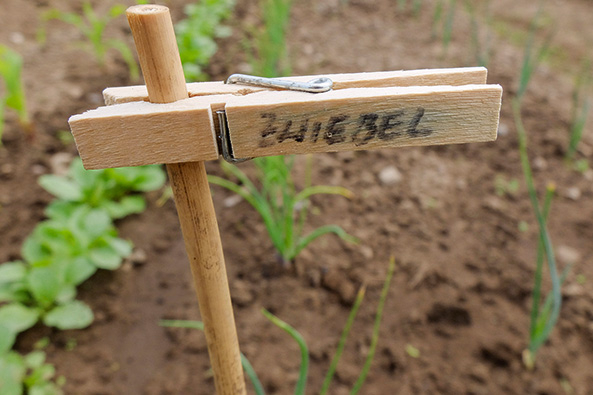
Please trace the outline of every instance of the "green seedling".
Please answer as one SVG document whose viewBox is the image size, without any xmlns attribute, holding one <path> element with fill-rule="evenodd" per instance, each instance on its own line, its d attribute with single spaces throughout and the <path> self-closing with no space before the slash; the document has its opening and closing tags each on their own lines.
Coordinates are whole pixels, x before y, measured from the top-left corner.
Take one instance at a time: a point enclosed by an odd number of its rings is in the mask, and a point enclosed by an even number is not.
<svg viewBox="0 0 593 395">
<path fill-rule="evenodd" d="M 64 12 L 57 9 L 52 9 L 43 14 L 42 18 L 44 23 L 44 27 L 38 32 L 38 41 L 45 42 L 45 25 L 48 21 L 56 19 L 76 27 L 87 40 L 83 46 L 91 52 L 101 67 L 105 67 L 105 60 L 107 52 L 112 49 L 119 52 L 128 67 L 131 80 L 137 80 L 139 77 L 139 69 L 132 51 L 124 41 L 117 39 L 106 39 L 104 36 L 105 30 L 108 24 L 125 13 L 126 7 L 121 4 L 116 5 L 110 8 L 105 15 L 99 15 L 93 8 L 89 0 L 82 3 L 82 16 L 76 13 L 70 12 Z"/>
<path fill-rule="evenodd" d="M 420 13 L 422 6 L 422 0 L 411 0 L 412 10 L 412 14 L 417 17 Z M 397 6 L 399 11 L 403 11 L 405 10 L 408 3 L 408 0 L 398 0 L 397 2 Z"/>
<path fill-rule="evenodd" d="M 120 266 L 124 258 L 130 254 L 132 249 L 131 243 L 118 238 L 112 219 L 143 211 L 146 205 L 143 196 L 129 196 L 129 192 L 143 192 L 156 190 L 162 186 L 166 177 L 160 167 L 155 166 L 85 171 L 79 158 L 71 164 L 68 175 L 63 177 L 48 175 L 40 177 L 39 181 L 42 186 L 57 197 L 46 209 L 49 219 L 38 224 L 31 235 L 26 239 L 22 247 L 23 261 L 0 264 L 0 303 L 6 303 L 0 309 L 0 326 L 4 322 L 17 322 L 17 326 L 12 328 L 15 334 L 28 329 L 40 319 L 47 325 L 63 329 L 73 329 L 88 326 L 92 321 L 93 315 L 89 307 L 75 299 L 77 286 L 86 280 L 99 269 L 114 270 Z"/>
<path fill-rule="evenodd" d="M 465 10 L 469 13 L 471 22 L 472 49 L 474 53 L 475 61 L 478 66 L 486 67 L 489 62 L 491 47 L 491 36 L 488 30 L 482 42 L 482 40 L 480 33 L 481 26 L 483 26 L 486 30 L 491 23 L 490 4 L 490 0 L 481 2 L 481 7 L 483 7 L 485 20 L 482 25 L 478 20 L 478 9 L 472 0 L 465 0 Z"/>
<path fill-rule="evenodd" d="M 287 58 L 286 45 L 286 37 L 287 29 L 290 19 L 290 13 L 292 4 L 292 0 L 260 0 L 264 23 L 263 30 L 255 32 L 254 37 L 255 44 L 249 47 L 250 56 L 253 72 L 257 75 L 265 77 L 275 77 L 281 75 L 287 75 L 291 73 L 290 65 Z M 252 53 L 257 52 L 256 56 Z"/>
<path fill-rule="evenodd" d="M 445 0 L 437 0 L 435 6 L 434 11 L 432 16 L 431 35 L 431 36 L 433 40 L 437 38 L 437 33 L 438 25 L 442 18 L 444 8 L 444 4 Z"/>
<path fill-rule="evenodd" d="M 65 379 L 61 376 L 55 379 L 55 369 L 53 365 L 45 362 L 46 356 L 45 352 L 37 350 L 30 353 L 24 356 L 12 351 L 0 352 L 0 392 L 4 395 L 19 395 L 23 394 L 38 395 L 59 395 L 63 394 L 61 388 L 65 383 Z"/>
<path fill-rule="evenodd" d="M 176 36 L 185 76 L 187 81 L 199 81 L 208 79 L 203 70 L 217 50 L 217 45 L 214 39 L 231 35 L 231 30 L 226 26 L 221 25 L 222 21 L 230 16 L 235 4 L 235 0 L 203 0 L 195 4 L 190 4 L 185 7 L 185 13 L 188 17 L 175 25 Z"/>
<path fill-rule="evenodd" d="M 17 112 L 20 125 L 28 134 L 32 133 L 32 126 L 27 109 L 25 95 L 22 80 L 22 66 L 23 64 L 22 57 L 16 52 L 3 45 L 0 45 L 0 76 L 3 82 L 5 93 L 3 98 L 0 92 L 0 146 L 4 125 L 4 112 L 6 108 L 11 108 Z"/>
<path fill-rule="evenodd" d="M 45 325 L 65 329 L 78 329 L 88 326 L 93 320 L 93 313 L 85 303 L 75 300 L 77 287 L 99 269 L 114 270 L 120 266 L 123 258 L 131 253 L 131 244 L 117 237 L 110 218 L 104 211 L 81 206 L 76 209 L 68 219 L 52 219 L 40 223 L 25 241 L 22 248 L 23 261 L 5 263 L 0 266 L 0 302 L 7 303 L 0 308 L 0 325 L 9 325 L 11 330 L 16 334 L 29 328 L 41 319 Z"/>
<path fill-rule="evenodd" d="M 58 198 L 51 203 L 46 209 L 46 215 L 51 218 L 67 218 L 78 206 L 87 206 L 91 208 L 104 210 L 112 218 L 116 219 L 144 211 L 147 203 L 142 195 L 129 195 L 133 192 L 148 192 L 160 189 L 164 184 L 166 177 L 161 167 L 157 166 L 145 166 L 96 170 L 84 170 L 81 159 L 77 158 L 72 162 L 67 176 L 44 175 L 39 178 L 40 185 L 49 192 Z"/>
<path fill-rule="evenodd" d="M 565 156 L 566 161 L 571 161 L 574 157 L 577 151 L 578 146 L 581 140 L 591 106 L 591 100 L 588 91 L 593 82 L 593 76 L 591 70 L 592 62 L 588 58 L 583 64 L 575 80 L 572 97 L 572 108 L 570 126 L 570 138 L 568 147 Z"/>
<path fill-rule="evenodd" d="M 309 162 L 305 184 L 304 188 L 298 193 L 292 179 L 292 169 L 295 157 L 279 157 L 256 158 L 254 162 L 258 170 L 258 178 L 261 184 L 260 189 L 249 179 L 245 173 L 235 166 L 222 162 L 223 169 L 238 179 L 237 183 L 215 176 L 209 176 L 209 182 L 223 187 L 239 195 L 255 208 L 262 218 L 272 242 L 278 253 L 283 264 L 290 264 L 298 254 L 312 242 L 323 235 L 332 233 L 349 242 L 358 242 L 355 238 L 349 235 L 340 227 L 336 225 L 328 225 L 320 227 L 305 235 L 303 233 L 305 223 L 309 209 L 309 198 L 314 195 L 321 194 L 335 194 L 350 198 L 352 193 L 343 187 L 329 186 L 311 186 L 311 157 L 307 158 Z"/>
<path fill-rule="evenodd" d="M 537 13 L 531 23 L 529 37 L 525 49 L 525 54 L 518 87 L 516 95 L 512 100 L 513 115 L 518 135 L 520 160 L 527 186 L 529 196 L 539 228 L 538 253 L 534 283 L 534 289 L 532 295 L 533 303 L 529 336 L 529 345 L 525 359 L 527 367 L 532 367 L 535 363 L 536 354 L 539 349 L 548 339 L 558 319 L 562 303 L 561 290 L 562 280 L 558 273 L 553 247 L 547 227 L 547 215 L 555 187 L 549 186 L 541 208 L 538 198 L 527 150 L 528 144 L 527 133 L 522 120 L 522 100 L 534 71 L 541 60 L 545 57 L 550 45 L 550 37 L 538 48 L 534 48 L 538 23 L 543 9 L 544 1 L 540 1 L 540 5 Z M 547 261 L 552 285 L 552 289 L 544 306 L 540 308 L 541 279 L 544 259 Z"/>
<path fill-rule="evenodd" d="M 514 196 L 518 192 L 519 186 L 519 180 L 513 178 L 513 179 L 508 180 L 500 174 L 496 176 L 494 184 L 495 188 L 496 194 L 501 197 L 508 195 Z"/>
<path fill-rule="evenodd" d="M 379 332 L 383 311 L 389 288 L 395 269 L 395 258 L 391 257 L 386 278 L 384 282 L 376 313 L 370 347 L 361 372 L 351 391 L 352 395 L 358 394 L 366 379 L 374 357 L 379 337 Z M 265 309 L 261 311 L 268 320 L 291 336 L 298 344 L 301 356 L 299 375 L 294 391 L 295 395 L 304 395 L 306 390 L 309 361 L 309 352 L 305 341 L 301 334 L 293 327 L 280 319 Z M 364 297 L 365 287 L 363 286 L 359 291 L 339 340 L 337 348 L 321 388 L 320 395 L 327 394 L 353 323 Z M 241 353 L 241 360 L 243 368 L 254 387 L 255 393 L 259 395 L 265 395 L 263 387 L 255 371 L 245 356 Z M 203 322 L 197 321 L 173 320 L 161 320 L 159 325 L 167 327 L 190 328 L 204 330 Z"/>
</svg>

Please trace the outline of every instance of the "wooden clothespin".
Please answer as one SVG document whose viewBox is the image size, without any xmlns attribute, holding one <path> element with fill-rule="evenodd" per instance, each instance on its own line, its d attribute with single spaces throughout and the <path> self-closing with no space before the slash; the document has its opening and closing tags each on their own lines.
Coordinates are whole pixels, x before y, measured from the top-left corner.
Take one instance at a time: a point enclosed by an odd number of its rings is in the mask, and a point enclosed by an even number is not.
<svg viewBox="0 0 593 395">
<path fill-rule="evenodd" d="M 108 105 L 71 118 L 70 122 L 85 168 L 97 168 L 191 161 L 213 160 L 230 150 L 225 159 L 250 158 L 264 156 L 388 148 L 419 145 L 434 145 L 491 141 L 496 139 L 502 92 L 500 85 L 486 85 L 487 69 L 479 67 L 467 68 L 340 74 L 324 76 L 333 83 L 333 89 L 325 93 L 310 93 L 219 82 L 187 83 L 190 98 L 168 104 L 156 105 L 148 103 L 148 95 L 145 86 L 109 88 L 103 92 Z M 306 76 L 278 80 L 304 83 L 315 77 Z M 226 125 L 220 123 L 216 112 L 222 111 Z"/>
<path fill-rule="evenodd" d="M 185 84 L 169 10 L 164 6 L 145 5 L 128 8 L 127 14 L 137 48 L 146 86 L 111 88 L 104 90 L 106 106 L 71 117 L 69 121 L 84 167 L 91 169 L 166 163 L 196 288 L 217 390 L 221 394 L 245 394 L 245 388 L 235 327 L 219 233 L 203 161 L 219 159 L 221 153 L 229 162 L 263 156 L 388 148 L 417 145 L 433 145 L 491 141 L 496 139 L 502 92 L 500 85 L 486 85 L 486 68 L 469 68 L 342 74 L 319 77 L 292 77 L 285 80 L 269 80 L 246 76 L 235 76 L 229 81 L 238 83 L 209 82 Z M 294 83 L 317 90 L 327 89 L 330 84 L 332 89 L 324 93 L 296 92 Z M 278 85 L 288 85 L 289 90 L 278 90 Z"/>
</svg>

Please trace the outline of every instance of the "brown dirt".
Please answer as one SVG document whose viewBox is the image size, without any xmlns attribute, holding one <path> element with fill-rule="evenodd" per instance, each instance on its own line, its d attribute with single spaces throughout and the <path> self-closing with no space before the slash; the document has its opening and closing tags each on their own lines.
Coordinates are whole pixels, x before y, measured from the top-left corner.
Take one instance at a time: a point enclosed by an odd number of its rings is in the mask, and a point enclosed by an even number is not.
<svg viewBox="0 0 593 395">
<path fill-rule="evenodd" d="M 228 192 L 214 187 L 215 203 L 224 244 L 241 346 L 269 393 L 291 394 L 297 377 L 299 359 L 296 345 L 258 312 L 264 307 L 293 325 L 303 334 L 311 350 L 309 392 L 314 394 L 320 386 L 357 288 L 367 283 L 367 295 L 354 326 L 331 393 L 345 394 L 355 381 L 369 346 L 373 317 L 390 255 L 395 255 L 398 264 L 386 306 L 376 358 L 363 394 L 544 394 L 593 394 L 593 232 L 592 173 L 580 174 L 568 168 L 561 159 L 567 143 L 572 73 L 593 43 L 592 2 L 583 0 L 548 1 L 547 11 L 556 28 L 555 55 L 538 69 L 526 99 L 525 118 L 538 187 L 552 180 L 559 186 L 549 224 L 562 267 L 575 260 L 564 289 L 564 303 L 560 321 L 547 345 L 539 352 L 536 369 L 531 373 L 522 366 L 521 353 L 526 346 L 537 229 L 523 183 L 517 193 L 498 197 L 493 186 L 496 175 L 522 180 L 515 132 L 509 105 L 522 59 L 522 50 L 508 40 L 527 27 L 538 3 L 526 0 L 492 2 L 494 19 L 505 27 L 493 38 L 489 82 L 503 85 L 505 92 L 499 140 L 495 143 L 320 155 L 315 156 L 314 183 L 346 186 L 356 194 L 352 200 L 329 196 L 315 198 L 310 227 L 336 223 L 361 240 L 360 245 L 350 245 L 328 236 L 305 249 L 291 269 L 279 267 L 261 221 L 247 203 L 224 207 Z M 121 233 L 147 253 L 147 262 L 139 267 L 128 264 L 115 273 L 101 272 L 84 284 L 79 293 L 94 309 L 97 320 L 86 330 L 58 332 L 40 326 L 20 337 L 19 348 L 25 352 L 41 336 L 50 336 L 49 359 L 67 379 L 66 392 L 80 394 L 141 394 L 214 393 L 204 336 L 198 331 L 160 328 L 160 318 L 200 319 L 173 202 L 157 208 L 153 194 L 149 211 L 120 222 Z M 51 6 L 66 10 L 79 10 L 79 2 L 3 0 L 0 6 L 0 40 L 20 52 L 26 61 L 24 75 L 29 104 L 37 132 L 33 140 L 25 139 L 10 116 L 0 152 L 0 262 L 18 258 L 20 245 L 42 215 L 49 196 L 35 183 L 38 175 L 51 171 L 52 157 L 61 152 L 75 154 L 74 146 L 60 144 L 55 133 L 67 129 L 67 116 L 99 105 L 102 88 L 129 84 L 124 64 L 112 53 L 103 69 L 74 44 L 81 38 L 75 30 L 57 21 L 49 24 L 47 45 L 41 47 L 35 40 L 39 14 Z M 307 1 L 295 2 L 290 28 L 289 48 L 295 74 L 350 72 L 473 65 L 468 15 L 459 10 L 451 46 L 444 57 L 440 40 L 431 37 L 432 2 L 426 3 L 420 17 L 396 11 L 393 0 Z M 223 40 L 210 70 L 215 78 L 247 69 L 240 39 L 245 27 L 257 23 L 257 1 L 240 1 L 235 13 L 233 38 Z M 403 175 L 396 185 L 382 185 L 377 174 L 392 165 Z M 579 156 L 592 160 L 593 138 L 590 121 Z M 109 28 L 109 35 L 130 40 L 123 18 Z M 184 0 L 168 2 L 178 20 Z M 404 351 L 409 343 L 421 352 L 415 359 Z M 221 174 L 218 163 L 208 163 L 209 173 Z M 520 220 L 530 225 L 525 233 L 519 230 Z M 587 282 L 578 284 L 576 275 L 583 275 Z M 241 166 L 252 174 L 251 164 Z"/>
</svg>

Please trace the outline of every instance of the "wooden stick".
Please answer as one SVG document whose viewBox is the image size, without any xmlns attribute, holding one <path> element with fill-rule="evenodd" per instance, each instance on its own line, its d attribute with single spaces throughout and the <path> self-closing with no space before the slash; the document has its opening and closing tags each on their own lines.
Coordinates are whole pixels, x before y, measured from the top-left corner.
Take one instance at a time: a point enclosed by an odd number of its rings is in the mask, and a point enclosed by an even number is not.
<svg viewBox="0 0 593 395">
<path fill-rule="evenodd" d="M 238 343 L 220 237 L 203 161 L 166 165 L 173 190 L 181 226 L 195 284 L 213 371 L 217 394 L 245 394 L 245 387 Z M 188 97 L 172 23 L 168 8 L 163 6 L 144 5 L 130 7 L 127 11 L 127 16 L 135 41 L 143 73 L 151 102 L 171 102 Z"/>
</svg>

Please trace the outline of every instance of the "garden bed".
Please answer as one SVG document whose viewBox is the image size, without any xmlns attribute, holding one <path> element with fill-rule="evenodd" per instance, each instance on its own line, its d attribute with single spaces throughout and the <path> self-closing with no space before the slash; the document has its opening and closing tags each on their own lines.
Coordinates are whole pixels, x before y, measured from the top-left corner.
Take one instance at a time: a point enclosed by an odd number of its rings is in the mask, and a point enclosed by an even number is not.
<svg viewBox="0 0 593 395">
<path fill-rule="evenodd" d="M 509 97 L 515 90 L 524 51 L 517 43 L 536 11 L 536 1 L 501 1 L 492 3 L 492 50 L 488 82 L 501 84 L 505 90 L 498 140 L 494 143 L 315 155 L 313 183 L 344 186 L 354 193 L 353 199 L 324 195 L 314 198 L 310 227 L 336 223 L 361 240 L 359 245 L 348 244 L 331 235 L 320 239 L 301 253 L 291 268 L 280 265 L 264 227 L 253 208 L 222 188 L 212 187 L 227 264 L 240 344 L 269 393 L 292 393 L 298 373 L 299 353 L 296 345 L 259 312 L 264 307 L 299 330 L 309 344 L 311 355 L 309 392 L 319 389 L 359 286 L 366 284 L 368 289 L 330 393 L 347 393 L 357 377 L 369 347 L 374 314 L 391 254 L 398 264 L 387 300 L 376 357 L 363 394 L 482 393 L 584 394 L 593 393 L 593 196 L 592 171 L 576 172 L 564 163 L 563 156 L 568 144 L 572 74 L 593 43 L 592 4 L 584 0 L 549 2 L 545 10 L 558 28 L 552 42 L 556 50 L 540 67 L 525 98 L 524 115 L 536 180 L 540 193 L 551 180 L 558 187 L 548 222 L 560 267 L 573 264 L 563 288 L 564 302 L 559 322 L 548 343 L 540 350 L 534 371 L 527 371 L 520 356 L 526 347 L 538 231 L 524 185 Z M 150 193 L 148 211 L 118 222 L 121 233 L 146 254 L 146 259 L 126 264 L 117 272 L 100 272 L 82 286 L 80 297 L 91 306 L 97 319 L 87 330 L 57 331 L 40 326 L 20 336 L 17 349 L 27 352 L 40 337 L 49 336 L 48 359 L 67 380 L 64 392 L 92 394 L 139 393 L 153 394 L 214 393 L 204 333 L 187 329 L 166 329 L 157 325 L 160 319 L 200 319 L 173 201 L 157 206 L 158 193 Z M 25 85 L 36 134 L 28 139 L 9 115 L 0 155 L 0 262 L 18 258 L 22 242 L 42 216 L 50 197 L 36 182 L 39 175 L 52 172 L 64 153 L 76 155 L 75 146 L 61 143 L 58 131 L 67 129 L 68 116 L 100 105 L 103 88 L 130 84 L 125 63 L 112 53 L 103 69 L 75 45 L 80 33 L 59 21 L 50 22 L 45 46 L 36 41 L 37 19 L 50 5 L 44 1 L 3 0 L 0 6 L 0 40 L 23 55 Z M 289 51 L 294 74 L 310 74 L 465 66 L 474 65 L 468 14 L 459 7 L 449 49 L 445 55 L 439 29 L 435 38 L 431 37 L 433 2 L 427 2 L 419 15 L 397 11 L 392 0 L 305 1 L 295 2 L 289 29 Z M 258 1 L 239 1 L 232 22 L 234 35 L 222 41 L 209 71 L 214 80 L 248 69 L 242 47 L 245 29 L 258 21 Z M 592 161 L 593 135 L 589 121 L 578 157 Z M 108 33 L 131 42 L 124 17 Z M 496 178 L 521 182 L 518 191 L 500 192 Z M 50 6 L 75 12 L 79 2 L 62 0 Z M 183 1 L 168 1 L 174 18 L 181 18 Z M 215 161 L 207 164 L 210 174 L 224 175 Z M 409 344 L 420 351 L 416 357 L 405 351 Z M 249 163 L 239 166 L 251 175 L 255 172 Z"/>
</svg>

